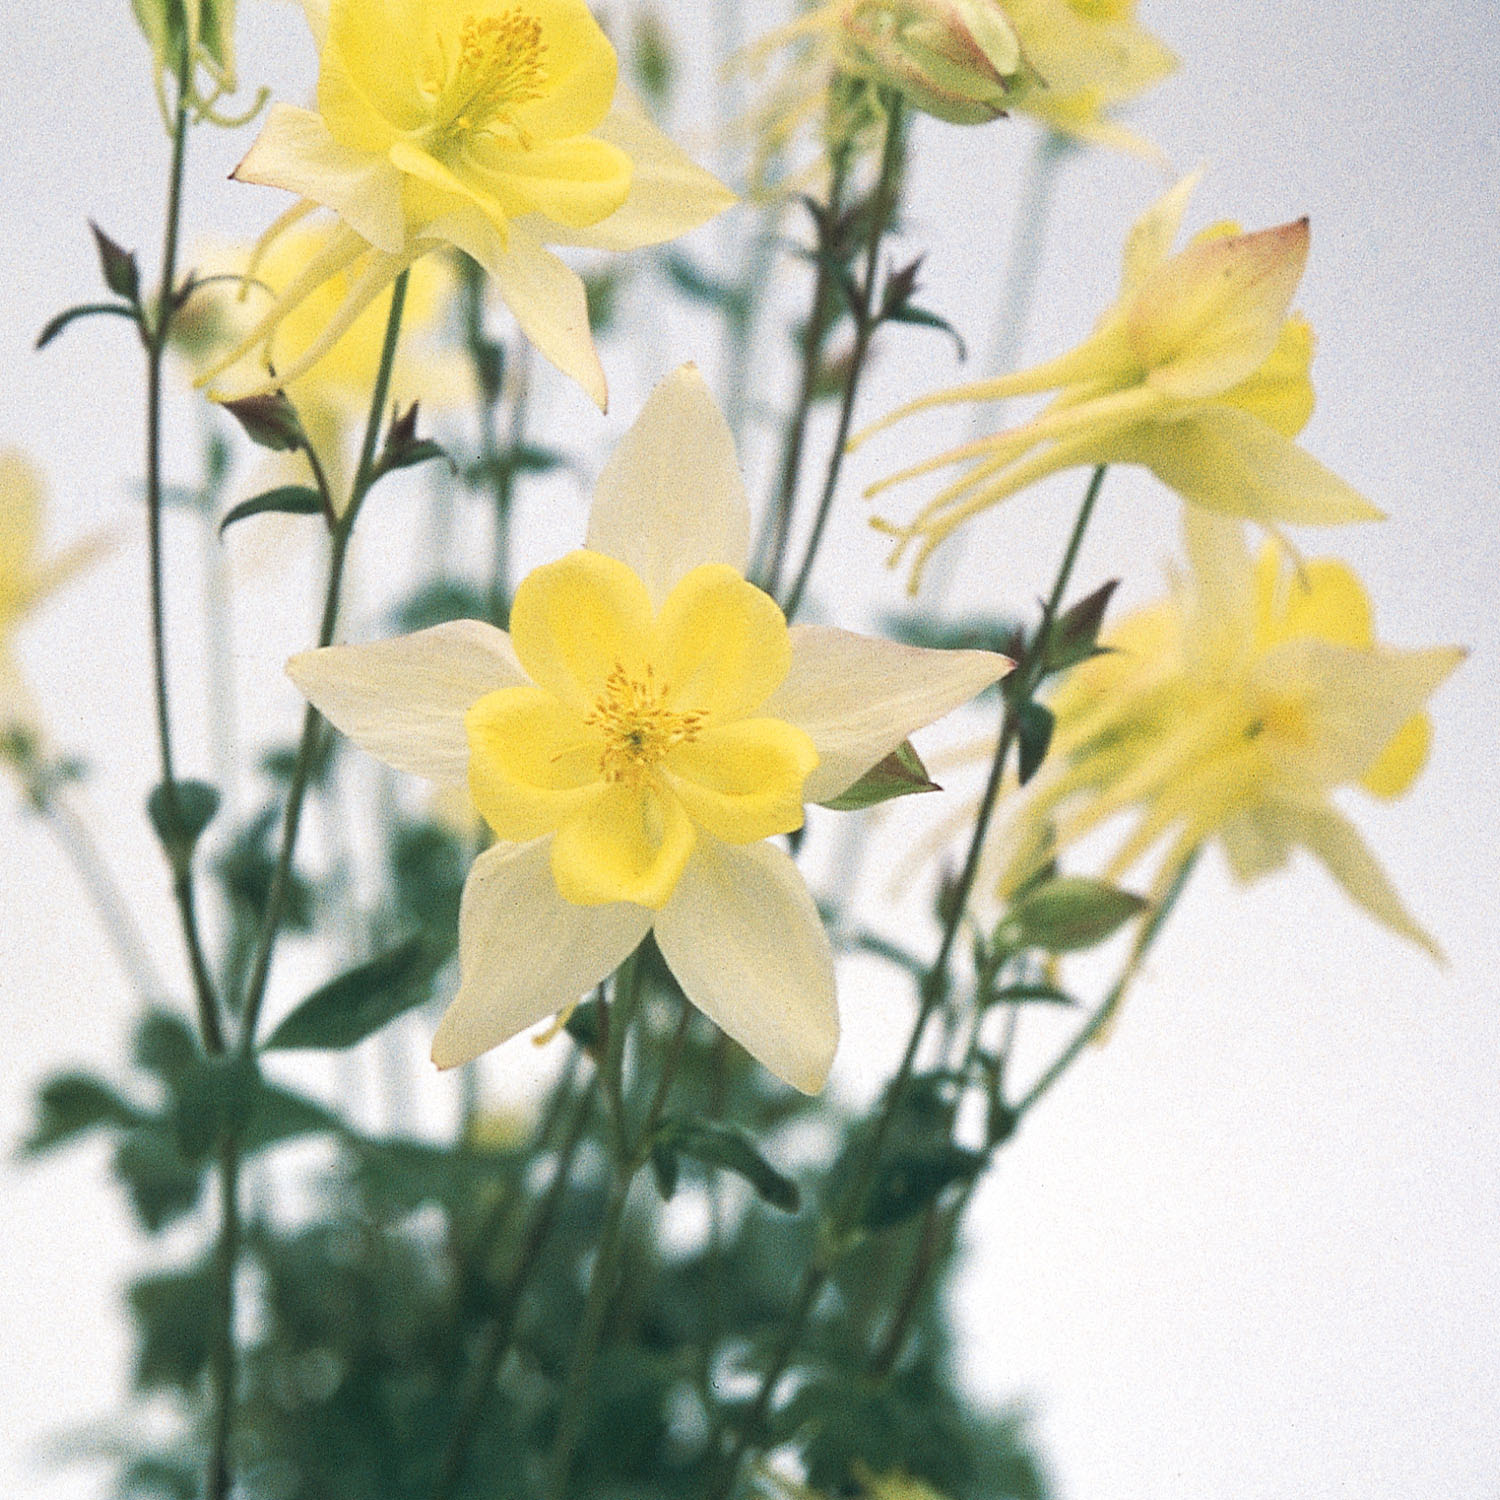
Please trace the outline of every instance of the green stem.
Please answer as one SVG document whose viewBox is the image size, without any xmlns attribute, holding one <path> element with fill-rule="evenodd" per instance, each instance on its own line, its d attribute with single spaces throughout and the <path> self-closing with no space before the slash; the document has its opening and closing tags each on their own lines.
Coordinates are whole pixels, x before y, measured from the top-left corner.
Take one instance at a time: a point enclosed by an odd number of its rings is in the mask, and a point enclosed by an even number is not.
<svg viewBox="0 0 1500 1500">
<path fill-rule="evenodd" d="M 283 818 L 278 856 L 245 996 L 239 1048 L 245 1058 L 254 1055 L 256 1031 L 267 988 L 271 960 L 285 911 L 302 811 L 323 720 L 310 704 L 306 711 Z M 347 553 L 357 516 L 375 476 L 375 453 L 395 358 L 409 274 L 402 271 L 394 287 L 380 363 L 358 465 L 348 504 L 332 533 L 328 578 L 318 640 L 319 648 L 331 645 L 336 628 Z"/>
<path fill-rule="evenodd" d="M 70 859 L 94 907 L 102 927 L 134 989 L 143 1000 L 159 1001 L 169 993 L 157 972 L 143 936 L 85 821 L 57 795 L 32 793 L 32 805 L 44 817 L 57 842 Z"/>
<path fill-rule="evenodd" d="M 594 1108 L 598 1089 L 598 1077 L 596 1073 L 578 1098 L 568 1133 L 560 1146 L 554 1174 L 528 1228 L 527 1233 L 502 1294 L 501 1310 L 488 1328 L 468 1381 L 432 1494 L 432 1500 L 452 1500 L 463 1479 L 468 1460 L 503 1360 L 511 1347 L 522 1297 L 547 1241 L 567 1187 L 572 1166 Z"/>
<path fill-rule="evenodd" d="M 172 318 L 176 310 L 176 273 L 188 128 L 187 77 L 190 61 L 185 48 L 173 132 L 161 276 L 155 318 L 141 324 L 147 359 L 146 421 L 146 481 L 149 583 L 155 712 L 161 774 L 169 819 L 180 826 L 182 818 L 173 747 L 166 652 L 162 464 L 162 401 L 165 361 Z M 198 924 L 190 853 L 172 854 L 174 896 L 194 986 L 200 1035 L 206 1051 L 217 1056 L 226 1050 L 218 997 L 205 956 Z"/>
<path fill-rule="evenodd" d="M 215 1254 L 215 1300 L 217 1315 L 213 1332 L 211 1355 L 213 1398 L 210 1453 L 207 1476 L 207 1500 L 227 1500 L 232 1488 L 231 1451 L 237 1360 L 234 1338 L 235 1287 L 240 1231 L 238 1196 L 239 1158 L 238 1145 L 232 1137 L 222 1141 L 219 1155 L 220 1229 Z"/>
<path fill-rule="evenodd" d="M 824 1241 L 832 1250 L 809 1261 L 794 1301 L 793 1309 L 728 1456 L 709 1491 L 710 1500 L 727 1500 L 747 1452 L 760 1442 L 776 1388 L 786 1372 L 844 1241 L 857 1223 L 877 1170 L 884 1146 L 910 1080 L 928 1022 L 946 995 L 951 957 L 974 886 L 1009 753 L 1019 734 L 1019 705 L 1026 702 L 1043 676 L 1047 643 L 1101 489 L 1105 470 L 1102 465 L 1094 472 L 1046 604 L 1033 651 L 1029 652 L 1021 691 L 1005 694 L 1001 729 L 987 784 L 979 806 L 962 871 L 951 897 L 938 951 L 921 985 L 919 1006 L 897 1074 L 889 1086 L 856 1170 L 834 1208 Z"/>
<path fill-rule="evenodd" d="M 763 537 L 757 552 L 763 559 L 754 570 L 764 589 L 774 595 L 779 586 L 790 535 L 808 425 L 822 371 L 824 346 L 833 324 L 837 290 L 831 262 L 834 249 L 820 231 L 812 305 L 802 336 L 800 384 L 797 401 L 786 435 L 775 498 L 766 516 L 770 538 Z M 834 226 L 841 215 L 843 194 L 849 167 L 849 149 L 847 145 L 834 156 L 824 223 Z"/>
<path fill-rule="evenodd" d="M 826 529 L 846 453 L 858 389 L 878 320 L 872 315 L 880 246 L 895 207 L 903 156 L 903 108 L 898 95 L 887 101 L 887 125 L 878 180 L 875 188 L 863 280 L 855 313 L 855 339 L 844 387 L 834 442 L 831 450 L 824 485 L 803 559 L 783 606 L 788 621 L 798 613 Z"/>
<path fill-rule="evenodd" d="M 662 1066 L 655 1090 L 627 1158 L 618 1163 L 596 1253 L 578 1336 L 575 1342 L 562 1395 L 551 1458 L 548 1500 L 568 1500 L 573 1458 L 582 1429 L 590 1381 L 601 1344 L 611 1294 L 615 1286 L 627 1204 L 634 1179 L 649 1157 L 652 1137 L 669 1094 L 693 1013 L 685 999 L 676 1029 Z"/>
</svg>

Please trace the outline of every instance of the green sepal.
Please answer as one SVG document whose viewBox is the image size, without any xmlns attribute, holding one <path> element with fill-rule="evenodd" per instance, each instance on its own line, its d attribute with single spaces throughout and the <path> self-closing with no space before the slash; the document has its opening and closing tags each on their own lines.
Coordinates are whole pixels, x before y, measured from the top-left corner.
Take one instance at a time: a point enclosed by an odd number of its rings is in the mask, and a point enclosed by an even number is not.
<svg viewBox="0 0 1500 1500">
<path fill-rule="evenodd" d="M 1033 777 L 1044 761 L 1050 747 L 1056 721 L 1053 712 L 1044 705 L 1034 700 L 1028 700 L 1017 710 L 1018 726 L 1019 780 L 1023 786 Z"/>
<path fill-rule="evenodd" d="M 102 276 L 107 288 L 133 307 L 139 307 L 140 291 L 139 269 L 135 257 L 102 231 L 96 223 L 89 221 L 98 252 Z"/>
<path fill-rule="evenodd" d="M 908 740 L 897 748 L 842 793 L 821 805 L 836 811 L 857 811 L 903 796 L 942 790 L 931 778 L 917 753 Z"/>
<path fill-rule="evenodd" d="M 294 406 L 283 391 L 273 392 L 220 403 L 240 424 L 251 441 L 273 451 L 300 451 L 308 448 L 309 442 Z"/>
<path fill-rule="evenodd" d="M 199 839 L 218 811 L 221 799 L 218 790 L 205 782 L 190 780 L 158 784 L 147 798 L 148 816 L 174 868 L 185 868 Z"/>
<path fill-rule="evenodd" d="M 1055 954 L 1097 947 L 1149 905 L 1142 897 L 1089 876 L 1060 876 L 1032 888 L 1016 902 L 995 929 L 994 946 L 1006 952 L 1037 949 Z"/>
<path fill-rule="evenodd" d="M 859 1224 L 866 1230 L 883 1230 L 904 1223 L 926 1209 L 947 1187 L 973 1179 L 987 1163 L 984 1153 L 946 1143 L 920 1152 L 899 1153 L 883 1161 L 861 1210 Z"/>
</svg>

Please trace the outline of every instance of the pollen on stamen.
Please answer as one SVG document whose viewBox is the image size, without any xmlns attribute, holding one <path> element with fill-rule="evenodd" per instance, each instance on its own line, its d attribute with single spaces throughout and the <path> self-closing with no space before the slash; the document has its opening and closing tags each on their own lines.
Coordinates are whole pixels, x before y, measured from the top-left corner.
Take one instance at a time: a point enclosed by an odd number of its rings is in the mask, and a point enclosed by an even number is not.
<svg viewBox="0 0 1500 1500">
<path fill-rule="evenodd" d="M 618 661 L 605 680 L 604 690 L 583 722 L 600 731 L 604 742 L 600 758 L 600 774 L 606 781 L 638 783 L 677 746 L 694 741 L 704 728 L 705 716 L 697 711 L 680 712 L 667 707 L 670 685 L 657 683 L 651 664 L 645 666 L 644 679 L 631 677 Z"/>
<path fill-rule="evenodd" d="M 466 130 L 482 129 L 498 123 L 513 127 L 512 111 L 544 94 L 546 79 L 545 54 L 547 50 L 540 21 L 517 7 L 500 15 L 465 17 L 460 30 L 458 56 L 452 88 L 454 96 L 451 117 L 454 127 Z"/>
</svg>

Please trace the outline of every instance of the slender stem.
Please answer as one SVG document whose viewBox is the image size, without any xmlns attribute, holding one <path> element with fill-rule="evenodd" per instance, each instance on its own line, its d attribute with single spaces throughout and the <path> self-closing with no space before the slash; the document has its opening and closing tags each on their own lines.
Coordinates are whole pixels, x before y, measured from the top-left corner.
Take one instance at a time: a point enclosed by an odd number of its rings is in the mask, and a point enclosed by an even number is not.
<svg viewBox="0 0 1500 1500">
<path fill-rule="evenodd" d="M 904 1347 L 911 1323 L 920 1307 L 927 1280 L 944 1247 L 944 1219 L 934 1201 L 926 1209 L 921 1233 L 899 1301 L 879 1348 L 871 1362 L 870 1375 L 877 1382 L 884 1380 L 894 1367 Z"/>
<path fill-rule="evenodd" d="M 164 367 L 172 318 L 176 310 L 176 273 L 189 116 L 187 105 L 190 55 L 184 47 L 174 124 L 160 285 L 154 319 L 141 322 L 147 362 L 146 417 L 146 482 L 149 583 L 155 710 L 162 784 L 170 820 L 180 826 L 183 820 L 173 748 L 166 650 L 162 470 L 162 402 Z M 201 1039 L 207 1051 L 217 1056 L 225 1050 L 218 997 L 203 949 L 197 918 L 190 850 L 172 855 L 174 895 L 193 981 Z"/>
<path fill-rule="evenodd" d="M 144 1000 L 160 1000 L 169 993 L 157 971 L 142 934 L 85 821 L 58 796 L 44 793 L 40 798 L 33 794 L 32 804 L 45 819 L 56 840 L 73 865 L 95 909 L 101 925 L 133 987 Z"/>
<path fill-rule="evenodd" d="M 237 1142 L 227 1137 L 221 1144 L 219 1159 L 220 1229 L 215 1254 L 215 1297 L 217 1313 L 213 1334 L 211 1360 L 213 1395 L 211 1441 L 207 1478 L 207 1500 L 227 1500 L 232 1486 L 230 1455 L 234 1410 L 237 1358 L 234 1337 L 236 1275 L 240 1230 L 238 1198 L 239 1156 Z"/>
<path fill-rule="evenodd" d="M 246 993 L 239 1047 L 246 1058 L 254 1054 L 257 1026 L 266 991 L 272 955 L 285 911 L 300 820 L 323 720 L 311 704 L 304 714 L 303 726 L 284 811 L 279 852 Z M 408 273 L 403 271 L 395 282 L 383 348 L 359 461 L 348 504 L 332 534 L 327 586 L 318 639 L 320 648 L 330 645 L 335 634 L 347 553 L 357 516 L 375 476 L 375 452 L 390 382 L 406 294 Z"/>
<path fill-rule="evenodd" d="M 776 494 L 766 518 L 771 533 L 758 550 L 765 558 L 756 570 L 766 591 L 774 594 L 778 589 L 789 539 L 808 425 L 821 375 L 824 345 L 833 324 L 837 290 L 831 262 L 832 248 L 820 233 L 811 310 L 803 330 L 801 376 L 797 401 L 786 435 Z M 847 145 L 833 157 L 824 224 L 835 226 L 842 212 L 842 200 L 851 158 Z"/>
<path fill-rule="evenodd" d="M 675 1033 L 661 1068 L 653 1096 L 627 1158 L 618 1164 L 591 1273 L 589 1288 L 562 1395 L 551 1458 L 548 1500 L 568 1500 L 573 1458 L 583 1424 L 590 1381 L 601 1343 L 611 1294 L 615 1287 L 627 1204 L 634 1179 L 649 1156 L 651 1140 L 665 1103 L 681 1056 L 693 1011 L 684 999 Z"/>
<path fill-rule="evenodd" d="M 594 1108 L 598 1090 L 598 1076 L 596 1072 L 578 1098 L 568 1133 L 560 1146 L 552 1180 L 534 1214 L 502 1295 L 501 1310 L 488 1328 L 465 1389 L 432 1494 L 432 1500 L 451 1500 L 458 1490 L 501 1365 L 512 1343 L 522 1296 L 549 1236 L 568 1183 L 570 1171 Z"/>
<path fill-rule="evenodd" d="M 1019 734 L 1019 709 L 1041 680 L 1052 628 L 1100 492 L 1105 471 L 1103 465 L 1094 471 L 1048 599 L 1020 691 L 1005 695 L 1001 729 L 987 784 L 979 805 L 962 872 L 951 896 L 938 951 L 921 985 L 919 1006 L 898 1071 L 888 1088 L 857 1168 L 834 1208 L 825 1242 L 834 1247 L 831 1254 L 815 1257 L 806 1268 L 788 1320 L 729 1453 L 709 1490 L 710 1500 L 727 1500 L 744 1457 L 761 1439 L 776 1387 L 788 1368 L 819 1296 L 831 1274 L 839 1246 L 856 1224 L 877 1171 L 883 1149 L 913 1071 L 926 1026 L 946 994 L 951 957 L 974 886 L 1009 753 Z"/>
<path fill-rule="evenodd" d="M 869 227 L 864 274 L 855 315 L 855 339 L 844 387 L 834 442 L 830 453 L 825 481 L 802 563 L 784 602 L 784 612 L 789 620 L 795 616 L 803 599 L 831 511 L 844 460 L 859 385 L 878 320 L 872 315 L 879 251 L 895 205 L 903 154 L 903 108 L 898 95 L 890 100 L 879 176 L 874 192 L 872 221 Z"/>
</svg>

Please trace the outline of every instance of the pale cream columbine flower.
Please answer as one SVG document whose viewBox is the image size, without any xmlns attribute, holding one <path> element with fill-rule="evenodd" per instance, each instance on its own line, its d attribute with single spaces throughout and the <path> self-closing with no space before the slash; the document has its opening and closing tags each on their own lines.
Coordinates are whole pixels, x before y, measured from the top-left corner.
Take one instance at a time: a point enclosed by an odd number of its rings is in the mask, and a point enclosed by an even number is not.
<svg viewBox="0 0 1500 1500">
<path fill-rule="evenodd" d="M 1051 704 L 1057 717 L 1052 751 L 997 840 L 990 865 L 1003 895 L 1016 890 L 1043 862 L 1123 812 L 1135 811 L 1139 818 L 1108 864 L 1107 878 L 1119 879 L 1154 848 L 1164 847 L 1150 897 L 1159 901 L 1193 853 L 1213 839 L 1221 844 L 1237 877 L 1246 882 L 1281 867 L 1298 847 L 1318 858 L 1356 904 L 1397 933 L 1437 955 L 1437 944 L 1412 917 L 1333 796 L 1348 786 L 1388 799 L 1405 792 L 1425 762 L 1432 732 L 1423 705 L 1466 655 L 1460 647 L 1399 650 L 1377 643 L 1369 597 L 1349 567 L 1331 558 L 1295 564 L 1273 538 L 1252 562 L 1239 522 L 1189 511 L 1184 514 L 1192 574 L 1169 598 L 1123 619 L 1100 643 L 1108 650 L 1070 672 Z"/>
<path fill-rule="evenodd" d="M 580 999 L 652 933 L 688 998 L 779 1077 L 810 1093 L 824 1084 L 838 1032 L 831 951 L 815 906 L 790 856 L 767 840 L 802 826 L 805 804 L 833 800 L 919 727 L 960 705 L 1010 667 L 992 652 L 923 650 L 816 626 L 788 627 L 775 602 L 744 579 L 751 521 L 728 427 L 692 366 L 662 382 L 600 475 L 584 548 L 530 573 L 516 592 L 509 635 L 477 620 L 448 624 L 395 640 L 308 652 L 289 663 L 292 679 L 333 724 L 387 764 L 441 783 L 466 782 L 497 843 L 476 862 L 466 883 L 459 927 L 461 986 L 434 1039 L 433 1058 L 443 1068 L 465 1062 Z"/>
<path fill-rule="evenodd" d="M 196 294 L 173 324 L 174 339 L 198 370 L 216 370 L 216 396 L 227 401 L 263 389 L 268 378 L 276 378 L 296 407 L 298 418 L 326 470 L 336 510 L 348 501 L 350 432 L 365 422 L 382 351 L 393 288 L 386 286 L 345 329 L 325 355 L 309 368 L 302 357 L 333 322 L 360 276 L 363 257 L 324 281 L 287 312 L 264 341 L 246 349 L 243 336 L 328 243 L 329 233 L 298 225 L 278 237 L 261 255 L 210 253 L 201 268 L 206 275 L 246 275 L 242 285 L 217 279 Z M 419 401 L 425 414 L 471 400 L 474 385 L 464 355 L 455 347 L 443 348 L 437 336 L 453 306 L 458 279 L 447 255 L 429 255 L 413 265 L 403 313 L 403 335 L 392 370 L 389 398 L 400 408 Z M 259 475 L 259 487 L 309 481 L 306 456 L 299 452 L 270 455 L 269 473 Z M 226 347 L 243 351 L 237 363 L 224 368 L 222 359 Z M 279 372 L 303 366 L 303 372 L 290 382 L 280 378 Z"/>
<path fill-rule="evenodd" d="M 1003 0 L 1003 7 L 1028 65 L 1006 107 L 1033 117 L 1063 136 L 1161 161 L 1158 150 L 1108 116 L 1107 111 L 1134 98 L 1164 79 L 1179 66 L 1175 54 L 1136 22 L 1137 0 Z"/>
<path fill-rule="evenodd" d="M 725 187 L 691 162 L 616 86 L 617 56 L 582 0 L 304 0 L 321 55 L 316 110 L 277 104 L 234 177 L 295 191 L 301 199 L 268 233 L 268 238 L 320 204 L 342 221 L 324 249 L 285 290 L 246 340 L 249 345 L 267 336 L 288 312 L 329 278 L 360 264 L 333 322 L 282 378 L 294 379 L 331 347 L 345 328 L 405 267 L 435 247 L 454 245 L 489 271 L 528 340 L 604 407 L 607 387 L 589 329 L 583 282 L 547 245 L 570 245 L 622 252 L 671 239 L 715 216 L 735 200 Z"/>
<path fill-rule="evenodd" d="M 33 466 L 17 449 L 0 450 L 0 732 L 21 728 L 34 731 L 39 723 L 35 706 L 13 655 L 11 639 L 20 621 L 48 597 L 101 555 L 106 544 L 101 536 L 92 537 L 46 559 L 39 555 L 45 501 L 43 483 Z"/>
<path fill-rule="evenodd" d="M 1184 251 L 1170 253 L 1196 174 L 1181 181 L 1141 218 L 1126 241 L 1122 293 L 1081 346 L 1025 371 L 954 388 L 906 404 L 855 438 L 856 444 L 913 412 L 957 402 L 986 402 L 1055 389 L 1055 398 L 1029 421 L 938 455 L 870 487 L 868 494 L 955 463 L 969 466 L 905 525 L 874 523 L 899 540 L 894 561 L 912 541 L 918 544 L 912 588 L 931 552 L 965 520 L 1055 472 L 1083 465 L 1141 464 L 1193 505 L 1266 524 L 1334 524 L 1383 518 L 1361 495 L 1293 442 L 1313 411 L 1311 330 L 1289 310 L 1307 258 L 1307 220 L 1249 234 L 1221 224 L 1198 235 Z"/>
</svg>

